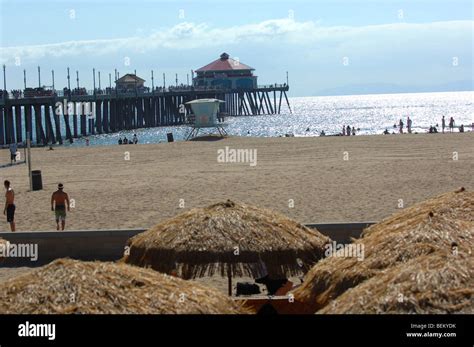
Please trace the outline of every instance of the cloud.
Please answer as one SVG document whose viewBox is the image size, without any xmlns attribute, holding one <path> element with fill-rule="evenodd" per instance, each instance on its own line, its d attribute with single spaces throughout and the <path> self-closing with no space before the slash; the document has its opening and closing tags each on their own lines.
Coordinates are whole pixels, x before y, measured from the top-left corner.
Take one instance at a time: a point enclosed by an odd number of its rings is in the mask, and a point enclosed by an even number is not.
<svg viewBox="0 0 474 347">
<path fill-rule="evenodd" d="M 116 39 L 71 41 L 49 44 L 9 47 L 0 47 L 0 62 L 7 64 L 13 64 L 18 56 L 23 62 L 32 62 L 45 58 L 80 57 L 84 55 L 91 56 L 98 56 L 117 53 L 124 54 L 145 53 L 154 51 L 158 49 L 181 50 L 189 50 L 248 43 L 291 45 L 314 49 L 318 47 L 328 48 L 333 47 L 349 50 L 362 50 L 375 44 L 388 46 L 394 43 L 411 43 L 416 48 L 416 42 L 430 43 L 439 45 L 439 41 L 445 39 L 466 40 L 465 45 L 469 45 L 472 38 L 472 30 L 474 21 L 450 21 L 426 23 L 400 23 L 364 26 L 341 26 L 325 27 L 314 21 L 299 22 L 289 19 L 274 19 L 252 24 L 228 27 L 212 27 L 204 23 L 199 24 L 187 22 L 181 23 L 169 28 L 165 28 L 145 36 L 136 36 Z"/>
</svg>

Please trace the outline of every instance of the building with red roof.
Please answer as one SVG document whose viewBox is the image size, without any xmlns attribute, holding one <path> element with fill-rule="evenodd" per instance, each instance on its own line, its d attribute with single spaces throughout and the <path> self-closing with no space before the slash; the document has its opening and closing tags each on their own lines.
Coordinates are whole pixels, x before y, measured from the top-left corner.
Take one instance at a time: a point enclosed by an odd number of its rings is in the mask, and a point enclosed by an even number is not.
<svg viewBox="0 0 474 347">
<path fill-rule="evenodd" d="M 230 58 L 230 56 L 226 53 L 222 53 L 218 59 L 196 70 L 196 77 L 193 78 L 193 85 L 196 87 L 206 88 L 219 87 L 231 89 L 252 89 L 257 87 L 257 76 L 253 75 L 254 68 L 251 67 L 242 63 L 237 59 Z"/>
</svg>

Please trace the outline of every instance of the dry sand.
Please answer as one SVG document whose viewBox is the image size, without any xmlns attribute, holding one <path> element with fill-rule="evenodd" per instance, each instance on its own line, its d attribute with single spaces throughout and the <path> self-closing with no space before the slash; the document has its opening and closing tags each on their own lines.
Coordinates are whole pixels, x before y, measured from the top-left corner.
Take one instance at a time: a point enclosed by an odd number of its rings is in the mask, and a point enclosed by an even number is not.
<svg viewBox="0 0 474 347">
<path fill-rule="evenodd" d="M 474 190 L 474 133 L 450 134 L 391 135 L 313 138 L 230 138 L 213 142 L 181 142 L 146 145 L 133 145 L 74 148 L 57 147 L 53 152 L 43 148 L 32 149 L 33 169 L 42 170 L 44 191 L 29 192 L 26 164 L 0 169 L 3 178 L 11 181 L 16 194 L 16 221 L 18 230 L 55 230 L 54 216 L 50 209 L 50 196 L 60 181 L 76 204 L 68 215 L 67 229 L 146 228 L 190 208 L 206 205 L 229 198 L 276 210 L 303 223 L 366 221 L 379 220 L 395 212 L 401 199 L 406 206 L 461 186 Z M 217 163 L 217 150 L 226 147 L 237 149 L 257 149 L 257 165 L 253 167 L 244 163 Z M 5 220 L 1 225 L 0 231 L 8 231 Z M 453 160 L 453 151 L 458 153 L 458 161 Z M 289 207 L 290 198 L 294 201 L 294 208 Z M 131 160 L 124 160 L 128 151 Z M 349 160 L 343 160 L 345 151 Z M 184 209 L 179 206 L 184 201 Z"/>
</svg>

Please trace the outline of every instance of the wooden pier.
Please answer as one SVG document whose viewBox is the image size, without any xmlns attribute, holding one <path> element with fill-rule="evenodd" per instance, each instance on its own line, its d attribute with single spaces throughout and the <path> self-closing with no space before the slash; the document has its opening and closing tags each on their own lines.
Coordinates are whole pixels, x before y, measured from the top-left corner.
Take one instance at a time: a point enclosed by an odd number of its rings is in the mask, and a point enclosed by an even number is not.
<svg viewBox="0 0 474 347">
<path fill-rule="evenodd" d="M 288 84 L 280 85 L 259 86 L 251 89 L 196 89 L 190 86 L 171 88 L 158 88 L 150 92 L 136 92 L 120 94 L 112 89 L 107 92 L 97 90 L 88 92 L 83 95 L 76 95 L 68 91 L 54 92 L 51 96 L 21 97 L 3 94 L 0 100 L 0 145 L 24 142 L 28 133 L 31 139 L 37 145 L 61 144 L 65 141 L 72 142 L 78 137 L 144 128 L 184 124 L 191 110 L 185 103 L 194 99 L 207 98 L 217 98 L 225 101 L 220 111 L 232 116 L 264 115 L 280 114 L 283 101 L 290 108 L 287 94 Z"/>
</svg>

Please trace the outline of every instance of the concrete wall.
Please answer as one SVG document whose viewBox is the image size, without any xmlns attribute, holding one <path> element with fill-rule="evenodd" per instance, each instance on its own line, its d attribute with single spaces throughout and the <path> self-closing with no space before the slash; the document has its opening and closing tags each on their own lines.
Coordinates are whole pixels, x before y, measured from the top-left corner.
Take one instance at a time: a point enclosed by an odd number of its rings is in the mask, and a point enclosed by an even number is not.
<svg viewBox="0 0 474 347">
<path fill-rule="evenodd" d="M 0 232 L 0 237 L 8 241 L 13 244 L 30 244 L 37 245 L 38 249 L 38 260 L 32 262 L 30 258 L 20 257 L 9 257 L 0 262 L 0 267 L 35 266 L 43 265 L 50 262 L 55 259 L 66 257 L 83 260 L 93 260 L 112 261 L 120 259 L 123 254 L 126 241 L 133 236 L 145 230 L 141 229 L 136 229 L 133 230 L 68 231 L 60 232 L 55 231 L 39 232 Z M 363 223 L 343 223 L 321 224 L 308 224 L 309 227 L 315 227 L 322 233 L 328 236 L 339 243 L 349 243 L 352 238 L 358 238 L 364 228 L 374 223 L 372 222 L 365 222 Z"/>
</svg>

